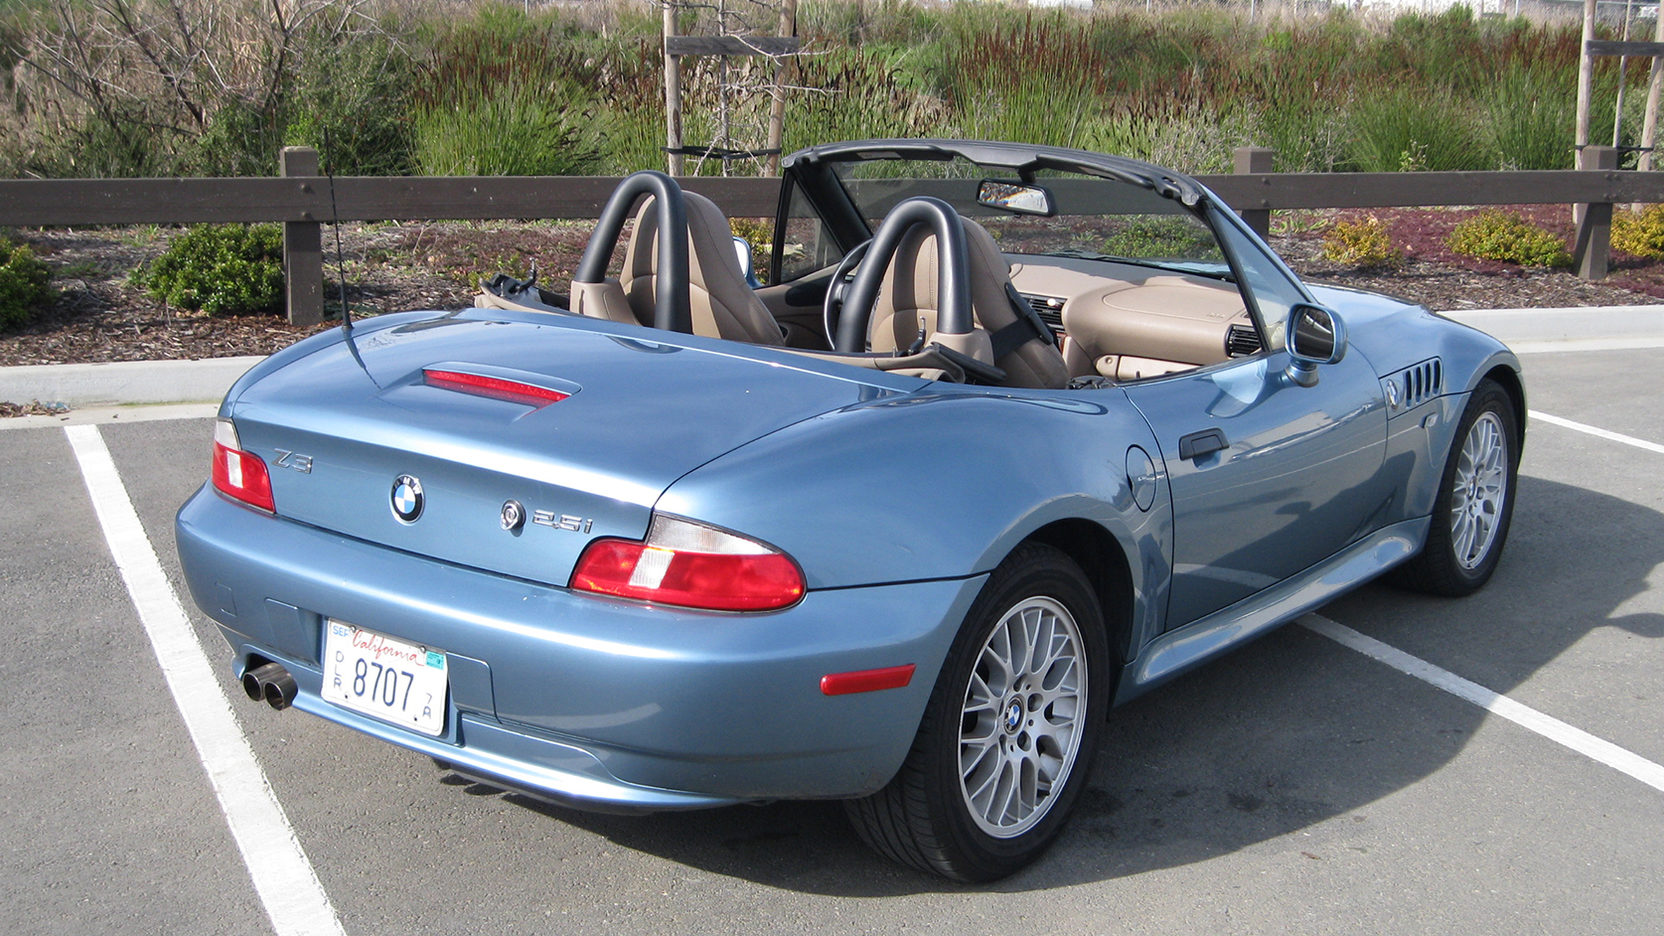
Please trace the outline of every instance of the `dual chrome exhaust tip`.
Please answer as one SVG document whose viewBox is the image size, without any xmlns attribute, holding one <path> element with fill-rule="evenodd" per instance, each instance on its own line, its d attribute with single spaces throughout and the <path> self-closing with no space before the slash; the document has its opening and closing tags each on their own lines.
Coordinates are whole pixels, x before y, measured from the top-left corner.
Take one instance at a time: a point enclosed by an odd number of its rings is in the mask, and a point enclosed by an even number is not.
<svg viewBox="0 0 1664 936">
<path fill-rule="evenodd" d="M 281 711 L 292 704 L 298 692 L 293 676 L 280 664 L 269 662 L 245 672 L 242 678 L 243 688 L 250 699 L 257 701 L 265 700 L 274 710 Z"/>
</svg>

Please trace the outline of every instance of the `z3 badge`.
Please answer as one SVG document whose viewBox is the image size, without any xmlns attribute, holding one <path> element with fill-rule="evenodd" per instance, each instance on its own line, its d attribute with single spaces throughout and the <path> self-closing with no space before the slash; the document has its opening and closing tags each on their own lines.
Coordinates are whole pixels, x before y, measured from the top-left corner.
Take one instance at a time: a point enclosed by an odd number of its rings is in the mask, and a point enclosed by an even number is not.
<svg viewBox="0 0 1664 936">
<path fill-rule="evenodd" d="M 312 456 L 281 449 L 274 449 L 277 455 L 276 466 L 291 469 L 304 474 L 310 474 L 313 466 L 313 460 Z"/>
</svg>

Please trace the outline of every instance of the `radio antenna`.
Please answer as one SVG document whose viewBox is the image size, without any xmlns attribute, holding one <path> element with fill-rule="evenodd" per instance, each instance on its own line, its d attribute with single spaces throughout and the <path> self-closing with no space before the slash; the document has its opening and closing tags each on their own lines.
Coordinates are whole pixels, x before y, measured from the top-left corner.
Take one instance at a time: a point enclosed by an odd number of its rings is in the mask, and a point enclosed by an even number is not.
<svg viewBox="0 0 1664 936">
<path fill-rule="evenodd" d="M 351 333 L 351 319 L 345 281 L 344 258 L 333 176 L 333 148 L 331 144 L 329 128 L 327 123 L 323 129 L 325 154 L 328 158 L 324 164 L 330 199 L 331 223 L 334 234 L 343 332 Z"/>
</svg>

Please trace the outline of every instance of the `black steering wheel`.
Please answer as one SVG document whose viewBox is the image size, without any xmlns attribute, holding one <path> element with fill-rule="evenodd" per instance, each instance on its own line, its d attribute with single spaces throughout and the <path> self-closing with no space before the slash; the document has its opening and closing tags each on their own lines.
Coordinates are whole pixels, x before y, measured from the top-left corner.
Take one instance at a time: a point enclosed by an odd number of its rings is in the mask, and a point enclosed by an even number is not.
<svg viewBox="0 0 1664 936">
<path fill-rule="evenodd" d="M 836 347 L 838 323 L 841 317 L 844 297 L 852 275 L 872 245 L 872 239 L 868 238 L 855 246 L 837 264 L 828 283 L 823 300 L 823 325 L 829 346 Z"/>
</svg>

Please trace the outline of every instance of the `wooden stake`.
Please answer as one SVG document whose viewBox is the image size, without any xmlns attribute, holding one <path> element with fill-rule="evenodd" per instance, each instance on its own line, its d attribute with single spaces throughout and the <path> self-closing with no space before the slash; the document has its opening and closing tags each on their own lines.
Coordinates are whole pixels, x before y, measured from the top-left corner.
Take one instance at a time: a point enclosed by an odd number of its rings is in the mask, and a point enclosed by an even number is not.
<svg viewBox="0 0 1664 936">
<path fill-rule="evenodd" d="M 1620 56 L 1618 60 L 1618 84 L 1614 115 L 1612 146 L 1616 148 L 1621 147 L 1621 136 L 1622 116 L 1627 80 L 1627 56 Z M 1634 0 L 1626 0 L 1624 24 L 1621 39 L 1627 42 L 1630 37 L 1630 26 Z"/>
<path fill-rule="evenodd" d="M 778 175 L 780 156 L 778 150 L 782 149 L 786 86 L 796 82 L 796 56 L 787 56 L 777 60 L 776 70 L 765 149 L 775 150 L 767 156 L 767 174 Z M 797 0 L 785 0 L 779 23 L 779 36 L 796 36 Z"/>
<path fill-rule="evenodd" d="M 1593 39 L 1596 19 L 1597 0 L 1585 0 L 1576 107 L 1575 143 L 1579 151 L 1589 143 L 1591 98 L 1592 94 L 1593 58 L 1588 49 L 1588 43 Z M 1579 165 L 1574 160 L 1574 169 Z"/>
<path fill-rule="evenodd" d="M 683 145 L 682 126 L 680 67 L 679 58 L 670 54 L 668 44 L 669 38 L 677 35 L 676 6 L 673 0 L 663 0 L 663 31 L 667 44 L 664 56 L 667 134 L 667 169 L 671 176 L 681 176 L 683 172 L 683 156 L 680 151 Z"/>
<path fill-rule="evenodd" d="M 1642 150 L 1637 167 L 1639 171 L 1650 171 L 1653 166 L 1653 154 L 1650 149 L 1655 145 L 1661 91 L 1664 91 L 1664 59 L 1654 55 L 1651 65 L 1650 81 L 1641 141 Z M 1664 14 L 1657 17 L 1655 41 L 1664 42 Z"/>
</svg>

